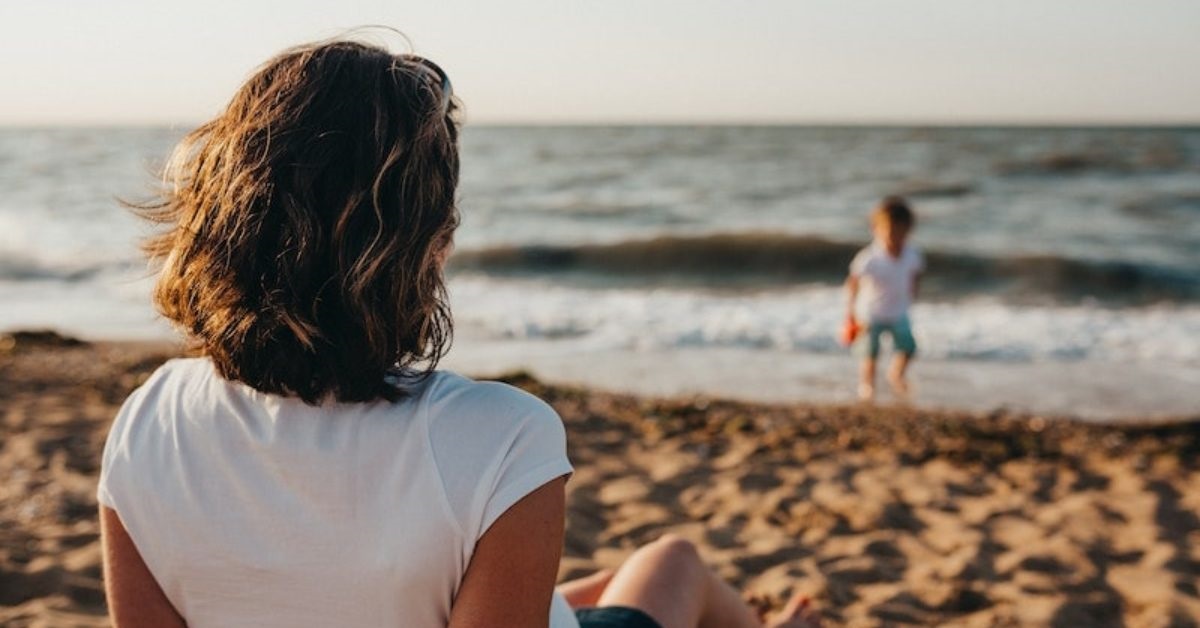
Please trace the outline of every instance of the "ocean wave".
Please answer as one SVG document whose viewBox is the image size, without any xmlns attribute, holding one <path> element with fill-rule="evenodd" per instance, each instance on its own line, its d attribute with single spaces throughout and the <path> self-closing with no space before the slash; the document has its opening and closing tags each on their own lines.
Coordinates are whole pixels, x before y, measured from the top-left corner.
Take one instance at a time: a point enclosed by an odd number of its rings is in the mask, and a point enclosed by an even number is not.
<svg viewBox="0 0 1200 628">
<path fill-rule="evenodd" d="M 1138 217 L 1159 220 L 1178 218 L 1180 222 L 1190 222 L 1200 215 L 1200 192 L 1171 195 L 1165 195 L 1139 199 L 1126 202 L 1120 205 L 1121 211 Z"/>
<path fill-rule="evenodd" d="M 77 265 L 61 264 L 0 252 L 0 281 L 22 282 L 35 281 L 83 282 L 114 268 L 114 264 L 102 263 L 87 265 Z M 118 265 L 124 269 L 127 264 Z"/>
<path fill-rule="evenodd" d="M 602 244 L 506 246 L 460 251 L 452 258 L 451 271 L 500 276 L 567 276 L 579 284 L 654 285 L 748 289 L 768 289 L 799 283 L 836 284 L 844 279 L 849 262 L 863 244 L 814 237 L 764 233 L 745 233 L 698 236 L 670 236 Z M 995 257 L 944 250 L 926 250 L 929 270 L 922 282 L 924 295 L 941 301 L 988 293 L 1016 301 L 1070 303 L 1092 300 L 1115 305 L 1139 305 L 1158 302 L 1190 302 L 1200 300 L 1200 274 L 1179 269 L 1129 261 L 1084 260 L 1048 254 Z"/>
<path fill-rule="evenodd" d="M 1184 147 L 1175 141 L 1164 140 L 1144 145 L 1123 146 L 1104 150 L 1099 149 L 1078 151 L 1048 152 L 1029 159 L 1000 161 L 994 167 L 1001 175 L 1030 176 L 1060 176 L 1093 173 L 1127 174 L 1142 172 L 1167 172 L 1185 169 L 1195 163 Z"/>
<path fill-rule="evenodd" d="M 135 268 L 139 268 L 138 262 L 115 259 L 98 259 L 88 262 L 77 262 L 55 261 L 28 256 L 6 251 L 0 251 L 0 281 L 13 282 L 33 282 L 44 281 L 76 285 L 94 280 L 98 277 L 112 273 L 126 274 Z"/>
<path fill-rule="evenodd" d="M 970 183 L 962 182 L 947 182 L 925 181 L 918 180 L 908 182 L 899 186 L 893 193 L 912 199 L 925 199 L 958 198 L 973 194 L 976 190 L 976 186 Z"/>
<path fill-rule="evenodd" d="M 844 310 L 844 295 L 836 287 L 814 287 L 735 296 L 672 289 L 654 290 L 618 289 L 597 291 L 539 280 L 503 279 L 462 275 L 450 281 L 450 293 L 457 324 L 463 332 L 498 341 L 555 341 L 586 350 L 648 351 L 725 348 L 829 354 L 846 353 L 835 338 Z M 924 357 L 957 361 L 1011 363 L 1143 362 L 1200 365 L 1197 336 L 1200 331 L 1200 306 L 1163 305 L 1123 310 L 1076 306 L 1011 305 L 986 299 L 954 303 L 919 302 L 912 311 L 915 332 Z"/>
</svg>

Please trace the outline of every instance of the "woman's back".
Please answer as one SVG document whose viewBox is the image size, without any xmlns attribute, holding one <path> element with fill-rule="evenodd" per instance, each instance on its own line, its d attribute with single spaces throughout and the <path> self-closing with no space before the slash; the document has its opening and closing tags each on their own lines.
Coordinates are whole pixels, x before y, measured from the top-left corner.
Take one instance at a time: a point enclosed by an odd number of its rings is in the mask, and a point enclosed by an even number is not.
<svg viewBox="0 0 1200 628">
<path fill-rule="evenodd" d="M 208 358 L 169 361 L 125 403 L 106 447 L 99 500 L 117 512 L 163 592 L 191 626 L 261 625 L 446 626 L 456 591 L 479 538 L 502 513 L 536 487 L 570 472 L 562 424 L 551 408 L 530 395 L 501 384 L 481 383 L 440 371 L 405 388 L 411 393 L 398 401 L 309 405 L 296 398 L 265 394 L 218 376 Z M 562 601 L 556 600 L 551 626 L 574 624 Z"/>
<path fill-rule="evenodd" d="M 165 228 L 144 246 L 160 270 L 153 301 L 205 358 L 170 361 L 128 399 L 114 424 L 105 449 L 99 492 L 107 600 L 116 626 L 353 626 L 423 628 L 580 627 L 563 596 L 553 593 L 565 528 L 565 480 L 570 471 L 562 423 L 546 403 L 506 385 L 479 383 L 435 369 L 450 344 L 453 326 L 443 272 L 458 222 L 458 107 L 449 78 L 433 61 L 359 42 L 336 40 L 292 47 L 268 61 L 239 88 L 223 112 L 185 136 L 167 165 L 161 199 L 142 208 L 144 215 Z M 758 626 L 757 620 L 736 595 L 677 542 L 665 542 L 608 579 L 590 579 L 586 590 L 570 586 L 576 604 L 587 627 Z"/>
</svg>

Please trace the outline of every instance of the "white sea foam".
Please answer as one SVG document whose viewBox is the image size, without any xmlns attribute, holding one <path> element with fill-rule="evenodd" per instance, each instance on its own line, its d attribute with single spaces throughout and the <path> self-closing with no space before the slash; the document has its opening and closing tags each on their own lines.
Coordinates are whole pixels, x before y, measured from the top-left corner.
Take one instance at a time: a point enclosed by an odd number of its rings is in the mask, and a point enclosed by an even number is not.
<svg viewBox="0 0 1200 628">
<path fill-rule="evenodd" d="M 566 340 L 600 349 L 655 350 L 693 348 L 741 348 L 833 353 L 843 351 L 834 338 L 845 308 L 843 292 L 835 288 L 813 287 L 748 294 L 726 294 L 664 289 L 648 290 L 621 289 L 593 290 L 530 280 L 509 280 L 464 276 L 451 282 L 451 297 L 458 322 L 493 340 Z M 1161 306 L 1113 310 L 1084 306 L 1063 307 L 1014 305 L 985 300 L 952 303 L 918 304 L 912 314 L 922 353 L 928 357 L 949 360 L 1019 362 L 1074 362 L 1086 360 L 1164 361 L 1200 367 L 1200 306 Z"/>
</svg>

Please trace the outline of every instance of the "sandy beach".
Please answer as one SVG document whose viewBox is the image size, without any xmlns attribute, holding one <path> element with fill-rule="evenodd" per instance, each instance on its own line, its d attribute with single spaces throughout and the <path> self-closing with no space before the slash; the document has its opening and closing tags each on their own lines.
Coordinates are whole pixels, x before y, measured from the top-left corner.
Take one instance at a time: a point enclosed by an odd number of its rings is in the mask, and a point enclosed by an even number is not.
<svg viewBox="0 0 1200 628">
<path fill-rule="evenodd" d="M 1195 626 L 1200 616 L 1200 422 L 1088 424 L 1043 417 L 938 412 L 903 408 L 789 404 L 763 405 L 706 398 L 652 399 L 551 385 L 517 374 L 506 379 L 550 401 L 567 424 L 570 452 L 577 469 L 571 483 L 565 557 L 560 576 L 565 579 L 617 564 L 636 547 L 670 531 L 696 542 L 709 563 L 765 608 L 776 607 L 795 590 L 810 593 L 833 626 L 937 625 L 958 626 Z M 49 334 L 0 335 L 0 533 L 0 624 L 7 626 L 105 626 L 95 493 L 101 450 L 109 423 L 125 395 L 177 349 L 164 344 L 82 343 Z"/>
</svg>

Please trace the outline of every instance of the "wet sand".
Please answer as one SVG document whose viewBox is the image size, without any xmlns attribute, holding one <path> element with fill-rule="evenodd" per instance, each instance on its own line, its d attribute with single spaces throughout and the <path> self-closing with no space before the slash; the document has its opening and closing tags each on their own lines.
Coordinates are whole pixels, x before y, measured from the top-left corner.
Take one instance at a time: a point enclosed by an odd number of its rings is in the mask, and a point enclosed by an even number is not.
<svg viewBox="0 0 1200 628">
<path fill-rule="evenodd" d="M 777 606 L 796 589 L 812 594 L 832 625 L 1091 626 L 1195 626 L 1200 616 L 1200 423 L 1095 425 L 1041 417 L 952 413 L 894 407 L 745 403 L 703 398 L 654 399 L 549 385 L 517 374 L 507 379 L 549 400 L 565 419 L 576 474 L 571 483 L 563 579 L 618 564 L 632 549 L 669 531 L 695 541 L 710 564 L 764 606 Z M 77 344 L 57 336 L 0 336 L 0 506 L 0 626 L 105 626 L 94 494 L 102 445 L 110 421 L 125 395 L 176 349 L 162 344 Z"/>
</svg>

